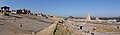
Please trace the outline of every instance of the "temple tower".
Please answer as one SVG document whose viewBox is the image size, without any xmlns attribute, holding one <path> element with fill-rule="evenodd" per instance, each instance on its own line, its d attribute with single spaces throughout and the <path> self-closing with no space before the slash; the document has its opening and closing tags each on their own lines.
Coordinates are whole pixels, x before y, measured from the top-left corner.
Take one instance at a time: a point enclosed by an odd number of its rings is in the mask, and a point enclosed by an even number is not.
<svg viewBox="0 0 120 35">
<path fill-rule="evenodd" d="M 86 20 L 91 20 L 91 17 L 89 12 L 86 18 Z"/>
<path fill-rule="evenodd" d="M 95 20 L 98 21 L 100 20 L 98 16 L 97 16 Z"/>
</svg>

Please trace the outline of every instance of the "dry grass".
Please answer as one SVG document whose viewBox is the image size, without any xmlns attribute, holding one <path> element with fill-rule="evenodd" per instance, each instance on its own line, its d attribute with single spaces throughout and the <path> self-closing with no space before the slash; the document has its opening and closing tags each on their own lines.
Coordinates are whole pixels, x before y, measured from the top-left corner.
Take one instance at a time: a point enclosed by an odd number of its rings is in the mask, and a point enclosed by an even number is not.
<svg viewBox="0 0 120 35">
<path fill-rule="evenodd" d="M 99 32 L 120 32 L 120 29 L 115 28 L 106 26 L 100 26 L 96 28 L 96 31 Z"/>
</svg>

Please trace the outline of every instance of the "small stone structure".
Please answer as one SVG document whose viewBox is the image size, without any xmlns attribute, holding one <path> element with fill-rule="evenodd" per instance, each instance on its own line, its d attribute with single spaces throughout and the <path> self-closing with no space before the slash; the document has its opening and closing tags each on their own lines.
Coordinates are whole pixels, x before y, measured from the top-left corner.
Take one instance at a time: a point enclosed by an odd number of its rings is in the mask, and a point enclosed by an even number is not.
<svg viewBox="0 0 120 35">
<path fill-rule="evenodd" d="M 3 8 L 2 6 L 0 12 L 2 15 L 9 16 L 11 14 L 30 14 L 31 12 L 31 10 L 24 9 L 14 10 L 10 11 L 9 9 L 11 8 L 7 6 L 3 6 Z"/>
<path fill-rule="evenodd" d="M 8 17 L 10 12 L 12 12 L 8 10 L 11 8 L 7 6 L 3 6 L 2 8 L 1 6 L 1 11 L 0 12 L 4 15 L 8 15 Z"/>
</svg>

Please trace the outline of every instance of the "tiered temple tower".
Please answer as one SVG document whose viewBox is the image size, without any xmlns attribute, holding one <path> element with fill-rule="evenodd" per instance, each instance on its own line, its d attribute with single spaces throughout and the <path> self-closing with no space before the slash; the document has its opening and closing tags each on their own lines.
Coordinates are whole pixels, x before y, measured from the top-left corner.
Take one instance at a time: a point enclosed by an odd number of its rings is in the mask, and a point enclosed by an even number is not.
<svg viewBox="0 0 120 35">
<path fill-rule="evenodd" d="M 98 16 L 96 17 L 96 21 L 99 21 L 100 20 Z"/>
<path fill-rule="evenodd" d="M 91 20 L 91 17 L 89 12 L 86 18 L 86 20 Z"/>
</svg>

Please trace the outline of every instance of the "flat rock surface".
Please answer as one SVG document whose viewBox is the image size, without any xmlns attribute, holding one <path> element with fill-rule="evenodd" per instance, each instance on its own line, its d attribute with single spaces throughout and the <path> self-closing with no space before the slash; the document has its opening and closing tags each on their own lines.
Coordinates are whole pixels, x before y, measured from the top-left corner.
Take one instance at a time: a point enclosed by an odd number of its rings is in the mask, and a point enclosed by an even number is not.
<svg viewBox="0 0 120 35">
<path fill-rule="evenodd" d="M 21 16 L 21 18 L 19 18 L 19 15 L 18 16 L 0 16 L 0 35 L 31 35 L 31 32 L 37 32 L 37 31 L 40 31 L 43 30 L 44 28 L 46 28 L 51 25 L 52 22 L 48 22 L 48 21 L 51 21 L 45 18 L 41 18 L 41 19 L 45 19 L 45 20 L 37 21 L 40 20 L 40 19 L 33 19 L 37 17 L 32 18 L 32 16 L 31 17 L 26 17 L 30 15 L 26 15 L 26 16 Z M 45 21 L 43 22 L 43 21 Z M 46 23 L 47 22 L 47 23 Z"/>
</svg>

